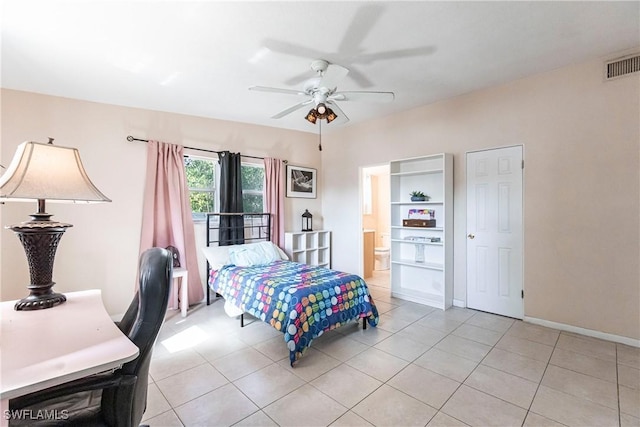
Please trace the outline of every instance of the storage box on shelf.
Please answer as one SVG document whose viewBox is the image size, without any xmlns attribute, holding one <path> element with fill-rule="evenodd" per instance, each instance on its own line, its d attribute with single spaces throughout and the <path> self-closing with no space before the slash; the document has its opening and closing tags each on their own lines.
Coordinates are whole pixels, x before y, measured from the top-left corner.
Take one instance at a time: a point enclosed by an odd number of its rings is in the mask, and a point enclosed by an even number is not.
<svg viewBox="0 0 640 427">
<path fill-rule="evenodd" d="M 323 231 L 295 232 L 285 232 L 285 250 L 291 261 L 330 268 L 331 242 L 331 231 Z"/>
<path fill-rule="evenodd" d="M 401 220 L 403 221 L 402 225 L 405 227 L 421 227 L 425 228 L 434 227 L 436 226 L 436 220 L 434 219 L 405 219 Z"/>
<path fill-rule="evenodd" d="M 453 293 L 453 158 L 450 153 L 394 161 L 390 162 L 391 194 L 391 290 L 394 297 L 445 309 L 452 305 Z M 426 201 L 412 202 L 410 196 L 411 191 L 422 191 L 430 198 Z"/>
</svg>

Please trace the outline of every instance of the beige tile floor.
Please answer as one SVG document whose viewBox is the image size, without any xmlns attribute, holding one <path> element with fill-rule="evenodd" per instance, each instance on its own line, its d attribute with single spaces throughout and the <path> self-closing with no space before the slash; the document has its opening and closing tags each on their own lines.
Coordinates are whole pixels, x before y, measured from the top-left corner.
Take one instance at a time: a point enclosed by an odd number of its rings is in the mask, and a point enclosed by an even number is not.
<svg viewBox="0 0 640 427">
<path fill-rule="evenodd" d="M 486 313 L 457 308 L 442 311 L 389 297 L 388 276 L 379 274 L 367 280 L 380 313 L 380 326 L 363 331 L 354 323 L 319 337 L 294 369 L 290 367 L 282 335 L 263 323 L 255 321 L 244 328 L 224 313 L 221 302 L 193 307 L 186 318 L 170 313 L 157 342 L 151 366 L 148 405 L 143 422 L 152 426 L 462 426 L 640 426 L 640 349 L 623 345 L 541 327 Z"/>
</svg>

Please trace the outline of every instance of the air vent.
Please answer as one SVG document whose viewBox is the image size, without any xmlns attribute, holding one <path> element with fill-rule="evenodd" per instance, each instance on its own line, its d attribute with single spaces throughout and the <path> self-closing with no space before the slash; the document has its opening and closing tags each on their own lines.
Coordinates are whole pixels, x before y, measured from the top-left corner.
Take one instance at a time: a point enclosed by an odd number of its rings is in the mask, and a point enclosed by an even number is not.
<svg viewBox="0 0 640 427">
<path fill-rule="evenodd" d="M 636 54 L 629 56 L 610 61 L 605 64 L 606 80 L 610 80 L 627 75 L 638 72 L 640 71 L 640 54 Z"/>
</svg>

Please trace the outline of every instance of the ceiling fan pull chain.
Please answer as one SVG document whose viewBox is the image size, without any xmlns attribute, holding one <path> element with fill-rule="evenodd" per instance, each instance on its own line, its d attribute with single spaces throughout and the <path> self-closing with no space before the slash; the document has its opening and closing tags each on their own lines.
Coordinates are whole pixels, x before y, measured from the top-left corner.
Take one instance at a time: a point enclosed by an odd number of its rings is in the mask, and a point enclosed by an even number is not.
<svg viewBox="0 0 640 427">
<path fill-rule="evenodd" d="M 322 151 L 322 147 L 321 130 L 321 126 L 322 120 L 319 120 L 319 151 Z"/>
</svg>

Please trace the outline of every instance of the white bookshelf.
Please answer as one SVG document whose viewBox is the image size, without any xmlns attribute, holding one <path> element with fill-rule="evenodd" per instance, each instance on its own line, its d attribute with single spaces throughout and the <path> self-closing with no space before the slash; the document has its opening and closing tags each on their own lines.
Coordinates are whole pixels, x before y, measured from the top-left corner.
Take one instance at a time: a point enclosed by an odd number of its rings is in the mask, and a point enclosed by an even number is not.
<svg viewBox="0 0 640 427">
<path fill-rule="evenodd" d="M 331 250 L 331 232 L 322 230 L 321 231 L 299 232 L 285 232 L 285 250 L 291 261 L 330 268 Z"/>
<path fill-rule="evenodd" d="M 434 155 L 394 161 L 390 162 L 391 208 L 391 290 L 394 297 L 428 305 L 442 309 L 447 309 L 453 304 L 453 159 L 451 153 Z M 435 227 L 411 227 L 403 225 L 403 220 L 408 219 L 410 208 L 435 211 Z M 411 191 L 421 191 L 430 197 L 428 201 L 411 202 Z"/>
</svg>

